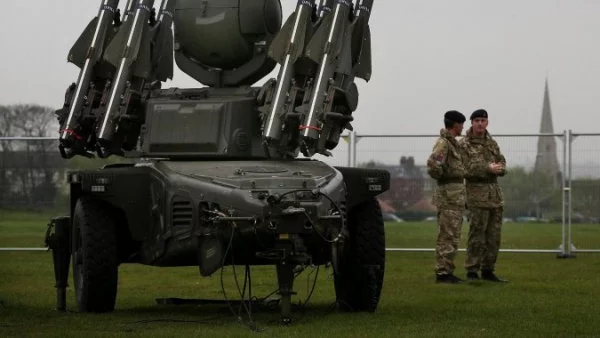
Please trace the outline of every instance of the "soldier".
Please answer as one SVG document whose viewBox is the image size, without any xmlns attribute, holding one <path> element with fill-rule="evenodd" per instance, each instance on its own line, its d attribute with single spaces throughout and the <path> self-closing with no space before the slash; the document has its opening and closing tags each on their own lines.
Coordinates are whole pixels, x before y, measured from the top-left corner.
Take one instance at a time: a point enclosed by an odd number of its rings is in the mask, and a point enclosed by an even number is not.
<svg viewBox="0 0 600 338">
<path fill-rule="evenodd" d="M 436 142 L 427 163 L 428 174 L 437 181 L 437 186 L 433 196 L 433 204 L 437 206 L 438 211 L 437 215 L 438 231 L 436 243 L 436 263 L 435 267 L 436 283 L 449 283 L 453 284 L 463 282 L 460 278 L 456 277 L 453 273 L 455 267 L 454 262 L 460 239 L 462 222 L 466 199 L 466 192 L 464 182 L 465 170 L 461 153 L 461 149 L 456 139 L 462 133 L 463 125 L 466 119 L 464 115 L 457 111 L 452 110 L 445 113 L 444 118 L 445 129 L 441 129 L 439 138 Z"/>
<path fill-rule="evenodd" d="M 488 113 L 483 109 L 478 109 L 470 115 L 471 126 L 460 143 L 466 158 L 465 162 L 466 174 L 467 204 L 470 214 L 470 225 L 468 238 L 467 257 L 465 264 L 468 280 L 479 280 L 478 271 L 481 271 L 481 279 L 497 282 L 507 282 L 493 274 L 498 255 L 500 243 L 504 201 L 501 189 L 496 178 L 505 174 L 506 170 L 506 161 L 499 148 L 498 144 L 492 138 L 487 130 L 488 122 Z"/>
</svg>

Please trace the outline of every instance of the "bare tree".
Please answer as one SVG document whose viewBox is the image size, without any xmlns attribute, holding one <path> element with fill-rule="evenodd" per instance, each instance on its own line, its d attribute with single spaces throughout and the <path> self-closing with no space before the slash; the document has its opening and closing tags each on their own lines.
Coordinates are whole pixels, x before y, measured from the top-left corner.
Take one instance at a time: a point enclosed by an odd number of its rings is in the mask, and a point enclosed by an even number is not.
<svg viewBox="0 0 600 338">
<path fill-rule="evenodd" d="M 2 140 L 0 144 L 1 159 L 0 168 L 0 204 L 5 205 L 25 204 L 32 206 L 43 204 L 47 204 L 55 199 L 57 190 L 55 182 L 57 172 L 62 171 L 62 163 L 55 160 L 60 156 L 57 151 L 56 142 L 35 140 L 26 141 Z M 56 135 L 58 128 L 53 108 L 30 104 L 18 104 L 20 105 L 0 106 L 0 136 L 30 137 L 44 137 Z"/>
</svg>

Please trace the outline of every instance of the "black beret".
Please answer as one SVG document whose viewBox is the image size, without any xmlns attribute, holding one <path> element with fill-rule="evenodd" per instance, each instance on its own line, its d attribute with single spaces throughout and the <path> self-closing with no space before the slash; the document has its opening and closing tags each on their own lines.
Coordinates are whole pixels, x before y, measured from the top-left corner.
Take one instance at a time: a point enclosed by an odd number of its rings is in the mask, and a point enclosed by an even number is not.
<svg viewBox="0 0 600 338">
<path fill-rule="evenodd" d="M 443 119 L 458 123 L 464 123 L 466 119 L 464 115 L 463 114 L 459 112 L 454 110 L 449 110 L 451 111 L 446 112 Z"/>
<path fill-rule="evenodd" d="M 473 112 L 470 117 L 470 120 L 472 120 L 476 118 L 488 118 L 488 114 L 486 110 L 482 109 L 478 109 Z"/>
</svg>

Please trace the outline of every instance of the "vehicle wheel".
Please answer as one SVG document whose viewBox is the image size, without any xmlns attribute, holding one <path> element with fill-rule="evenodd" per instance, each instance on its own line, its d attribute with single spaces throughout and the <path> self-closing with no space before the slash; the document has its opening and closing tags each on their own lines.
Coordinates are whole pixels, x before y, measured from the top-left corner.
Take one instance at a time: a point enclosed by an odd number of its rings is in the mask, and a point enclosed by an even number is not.
<svg viewBox="0 0 600 338">
<path fill-rule="evenodd" d="M 117 245 L 115 231 L 115 222 L 109 209 L 104 203 L 89 197 L 82 197 L 77 202 L 74 213 L 72 243 L 72 259 L 74 284 L 77 304 L 80 312 L 110 312 L 114 310 L 117 290 L 118 270 Z"/>
<path fill-rule="evenodd" d="M 378 201 L 373 198 L 356 206 L 349 211 L 348 218 L 348 226 L 349 236 L 344 244 L 339 259 L 339 270 L 334 276 L 337 304 L 342 310 L 372 312 L 376 310 L 380 297 L 383 283 L 385 262 L 385 236 L 381 210 Z"/>
</svg>

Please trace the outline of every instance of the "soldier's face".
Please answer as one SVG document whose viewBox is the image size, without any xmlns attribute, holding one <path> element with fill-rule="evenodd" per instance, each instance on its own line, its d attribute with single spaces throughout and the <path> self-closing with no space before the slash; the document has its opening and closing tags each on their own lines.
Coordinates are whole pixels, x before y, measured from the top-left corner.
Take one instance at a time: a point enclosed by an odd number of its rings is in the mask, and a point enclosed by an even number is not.
<svg viewBox="0 0 600 338">
<path fill-rule="evenodd" d="M 460 136 L 462 134 L 463 126 L 464 128 L 464 123 L 456 123 L 453 128 L 454 128 L 454 132 L 455 136 Z"/>
<path fill-rule="evenodd" d="M 488 119 L 486 118 L 476 118 L 471 121 L 471 122 L 473 130 L 475 133 L 479 134 L 483 133 L 486 129 L 488 125 Z"/>
</svg>

